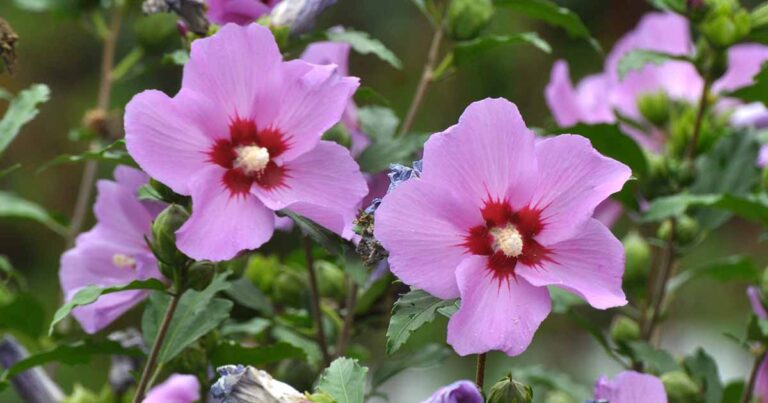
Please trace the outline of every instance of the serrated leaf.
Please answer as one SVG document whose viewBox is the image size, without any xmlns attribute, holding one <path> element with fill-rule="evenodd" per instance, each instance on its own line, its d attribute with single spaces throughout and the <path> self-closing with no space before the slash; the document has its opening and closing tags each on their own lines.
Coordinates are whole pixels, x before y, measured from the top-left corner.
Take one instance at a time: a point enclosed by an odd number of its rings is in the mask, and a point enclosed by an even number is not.
<svg viewBox="0 0 768 403">
<path fill-rule="evenodd" d="M 333 361 L 329 367 L 325 370 L 321 376 L 317 386 L 317 390 L 328 394 L 338 403 L 363 403 L 365 395 L 365 387 L 368 368 L 361 366 L 356 360 L 344 357 L 340 357 Z"/>
<path fill-rule="evenodd" d="M 271 321 L 266 319 L 257 317 L 245 322 L 238 323 L 234 322 L 226 322 L 221 328 L 221 332 L 222 336 L 229 336 L 237 334 L 243 334 L 251 336 L 257 336 L 261 334 L 271 326 Z"/>
<path fill-rule="evenodd" d="M 166 286 L 160 280 L 153 278 L 145 280 L 136 280 L 126 284 L 103 287 L 96 285 L 87 286 L 79 290 L 70 301 L 61 306 L 55 313 L 52 321 L 49 327 L 49 336 L 53 333 L 55 325 L 69 315 L 74 308 L 81 306 L 88 305 L 97 301 L 101 296 L 117 292 L 133 290 L 165 290 Z"/>
<path fill-rule="evenodd" d="M 537 19 L 564 29 L 572 37 L 588 41 L 592 47 L 601 52 L 601 48 L 597 40 L 593 38 L 588 29 L 579 16 L 570 10 L 560 6 L 552 1 L 546 0 L 496 0 L 497 6 L 504 6 L 512 9 L 531 18 Z"/>
<path fill-rule="evenodd" d="M 527 32 L 518 34 L 506 35 L 490 35 L 482 36 L 473 40 L 457 43 L 454 49 L 454 66 L 461 67 L 477 59 L 477 56 L 492 49 L 508 45 L 525 44 L 531 45 L 541 50 L 546 53 L 551 53 L 551 46 L 535 32 Z"/>
<path fill-rule="evenodd" d="M 402 69 L 402 63 L 399 58 L 380 41 L 372 37 L 366 32 L 351 30 L 347 29 L 343 30 L 334 29 L 326 32 L 327 39 L 334 42 L 341 42 L 349 44 L 355 52 L 362 54 L 373 54 L 397 69 Z"/>
<path fill-rule="evenodd" d="M 229 288 L 230 284 L 227 280 L 229 272 L 216 275 L 208 287 L 201 291 L 187 290 L 181 297 L 170 324 L 158 357 L 158 363 L 168 362 L 180 353 L 188 346 L 207 333 L 212 330 L 228 317 L 233 305 L 232 301 L 220 298 L 214 298 L 216 294 Z M 150 297 L 142 319 L 142 326 L 145 342 L 149 345 L 153 344 L 163 317 L 171 301 L 171 297 L 165 293 L 153 292 Z"/>
<path fill-rule="evenodd" d="M 408 340 L 412 333 L 425 324 L 433 321 L 438 309 L 454 304 L 454 300 L 442 300 L 435 297 L 422 290 L 417 289 L 409 292 L 403 295 L 395 302 L 386 335 L 387 341 L 387 352 L 391 354 L 397 351 Z"/>
<path fill-rule="evenodd" d="M 686 0 L 650 0 L 650 3 L 655 7 L 662 10 L 669 11 L 673 11 L 679 13 L 685 13 L 686 9 Z"/>
<path fill-rule="evenodd" d="M 647 64 L 660 65 L 672 61 L 683 61 L 690 62 L 690 60 L 687 56 L 673 55 L 645 49 L 636 49 L 630 51 L 623 55 L 618 64 L 618 73 L 621 80 L 622 80 L 632 71 L 643 69 Z"/>
<path fill-rule="evenodd" d="M 412 352 L 402 352 L 390 357 L 382 363 L 380 367 L 374 370 L 372 376 L 372 388 L 375 389 L 396 375 L 407 369 L 424 369 L 437 366 L 451 355 L 451 350 L 445 346 L 437 343 L 431 343 Z"/>
<path fill-rule="evenodd" d="M 39 112 L 38 105 L 47 101 L 50 96 L 50 90 L 45 84 L 35 84 L 20 92 L 11 101 L 3 117 L 0 121 L 0 156 L 18 134 L 23 126 L 33 119 Z"/>
<path fill-rule="evenodd" d="M 8 192 L 0 191 L 0 218 L 15 218 L 32 220 L 44 225 L 54 231 L 62 235 L 66 234 L 67 231 L 65 227 L 51 216 L 44 208 L 33 202 L 26 200 Z"/>
<path fill-rule="evenodd" d="M 590 125 L 581 124 L 566 128 L 559 128 L 555 132 L 561 134 L 575 134 L 588 138 L 594 148 L 602 154 L 617 160 L 625 164 L 631 168 L 634 175 L 639 177 L 644 176 L 647 171 L 647 161 L 643 151 L 634 140 L 622 133 L 621 129 L 616 125 L 601 124 L 597 125 Z"/>
<path fill-rule="evenodd" d="M 119 164 L 135 166 L 136 164 L 125 149 L 125 141 L 121 139 L 101 149 L 89 151 L 80 154 L 74 155 L 69 154 L 65 155 L 61 155 L 43 164 L 36 172 L 40 173 L 50 168 L 61 164 L 78 163 L 91 160 L 114 164 Z"/>
<path fill-rule="evenodd" d="M 305 356 L 302 350 L 290 344 L 283 342 L 268 346 L 246 347 L 233 341 L 227 341 L 217 345 L 210 353 L 211 364 L 215 367 L 235 363 L 243 365 L 247 365 L 258 367 L 288 359 L 301 359 Z"/>
</svg>

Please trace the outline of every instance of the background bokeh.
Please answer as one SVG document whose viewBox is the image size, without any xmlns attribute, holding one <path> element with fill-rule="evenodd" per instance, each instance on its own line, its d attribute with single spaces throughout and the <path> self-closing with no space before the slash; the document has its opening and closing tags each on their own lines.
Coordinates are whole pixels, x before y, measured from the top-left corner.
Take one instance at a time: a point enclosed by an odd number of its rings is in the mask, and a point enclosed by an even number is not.
<svg viewBox="0 0 768 403">
<path fill-rule="evenodd" d="M 19 35 L 17 73 L 0 75 L 0 86 L 14 92 L 38 82 L 51 86 L 52 98 L 4 155 L 2 167 L 22 163 L 20 170 L 0 179 L 0 190 L 11 190 L 63 216 L 71 215 L 83 165 L 62 165 L 37 174 L 37 167 L 62 153 L 82 153 L 87 144 L 68 140 L 68 132 L 79 125 L 85 110 L 95 105 L 101 45 L 88 30 L 88 24 L 81 20 L 16 10 L 11 0 L 0 0 L 0 16 L 9 21 Z M 487 97 L 505 97 L 516 103 L 530 126 L 545 127 L 552 122 L 542 94 L 553 62 L 561 57 L 569 60 L 574 78 L 602 69 L 602 56 L 582 41 L 569 39 L 564 32 L 500 10 L 489 30 L 502 33 L 536 30 L 554 47 L 551 55 L 527 46 L 504 47 L 484 54 L 475 63 L 433 86 L 414 128 L 420 131 L 439 131 L 454 123 L 469 102 Z M 352 55 L 351 72 L 390 101 L 391 105 L 402 117 L 410 101 L 422 66 L 431 34 L 428 24 L 408 0 L 341 0 L 320 20 L 323 27 L 339 24 L 367 31 L 381 40 L 403 60 L 404 68 L 401 72 L 371 56 Z M 671 320 L 664 325 L 663 345 L 676 353 L 688 353 L 703 345 L 720 363 L 721 376 L 726 380 L 745 376 L 752 359 L 723 333 L 741 334 L 749 311 L 742 283 L 725 286 L 703 279 L 683 289 L 672 303 Z M 516 367 L 534 364 L 564 372 L 587 387 L 601 374 L 613 375 L 619 368 L 605 357 L 591 337 L 566 318 L 553 315 L 544 324 L 528 351 L 514 360 L 499 353 L 489 355 L 489 383 Z M 61 301 L 57 272 L 64 241 L 56 234 L 33 222 L 0 221 L 0 252 L 28 277 L 33 292 L 43 300 L 49 318 Z M 621 34 L 629 30 L 650 7 L 640 0 L 573 0 L 560 2 L 578 13 L 606 50 Z M 441 385 L 460 378 L 473 377 L 474 359 L 450 358 L 444 367 L 403 373 L 387 384 L 392 402 L 420 401 Z M 719 256 L 746 252 L 762 263 L 767 261 L 759 241 L 760 229 L 737 220 L 719 230 L 683 262 L 683 268 Z M 180 86 L 180 67 L 161 64 L 159 54 L 145 57 L 141 73 L 115 85 L 112 105 L 119 110 L 135 93 L 148 88 L 159 88 L 173 94 Z M 62 366 L 49 369 L 69 392 L 75 382 L 94 387 L 105 382 L 107 359 L 96 360 L 89 366 Z M 124 23 L 117 59 L 129 52 L 135 42 L 134 25 L 140 16 L 135 9 Z M 418 340 L 444 340 L 445 322 L 438 321 L 416 336 Z M 0 394 L 0 402 L 18 401 L 11 390 Z M 381 343 L 376 357 L 383 358 L 383 334 L 371 339 Z M 112 168 L 102 165 L 100 177 L 108 177 Z M 595 312 L 593 320 L 606 322 L 607 316 Z M 136 320 L 136 315 L 121 320 L 123 324 Z"/>
</svg>

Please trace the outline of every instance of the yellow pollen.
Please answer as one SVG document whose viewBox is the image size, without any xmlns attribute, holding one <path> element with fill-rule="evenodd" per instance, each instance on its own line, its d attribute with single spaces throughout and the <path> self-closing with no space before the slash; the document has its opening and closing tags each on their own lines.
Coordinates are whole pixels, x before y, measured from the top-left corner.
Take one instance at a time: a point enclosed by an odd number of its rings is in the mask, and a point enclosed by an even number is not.
<svg viewBox="0 0 768 403">
<path fill-rule="evenodd" d="M 134 269 L 136 268 L 136 261 L 133 257 L 123 254 L 114 254 L 112 260 L 113 264 L 119 268 L 123 268 Z"/>
<path fill-rule="evenodd" d="M 506 257 L 517 257 L 522 254 L 524 243 L 521 235 L 514 225 L 510 224 L 504 227 L 497 227 L 490 230 L 490 233 L 493 238 L 493 242 L 492 246 L 494 251 L 501 251 Z"/>
<path fill-rule="evenodd" d="M 235 151 L 236 151 L 237 156 L 234 162 L 234 167 L 242 169 L 247 174 L 258 174 L 265 169 L 270 160 L 270 156 L 268 150 L 265 148 L 254 145 L 249 146 L 238 147 Z"/>
</svg>

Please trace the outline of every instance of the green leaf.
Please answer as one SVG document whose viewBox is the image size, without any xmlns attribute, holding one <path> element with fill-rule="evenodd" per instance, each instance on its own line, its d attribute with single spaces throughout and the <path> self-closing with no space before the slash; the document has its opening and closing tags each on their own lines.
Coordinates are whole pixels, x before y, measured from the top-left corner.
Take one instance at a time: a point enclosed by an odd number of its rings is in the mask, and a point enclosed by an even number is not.
<svg viewBox="0 0 768 403">
<path fill-rule="evenodd" d="M 743 396 L 743 392 L 745 387 L 745 382 L 742 380 L 737 380 L 731 382 L 724 388 L 721 403 L 727 403 L 738 402 L 741 397 Z"/>
<path fill-rule="evenodd" d="M 749 195 L 741 197 L 728 194 L 706 194 L 700 195 L 684 193 L 659 198 L 652 201 L 644 218 L 645 221 L 658 222 L 675 217 L 680 217 L 690 209 L 696 207 L 707 207 L 726 211 L 737 215 L 745 219 L 760 223 L 768 228 L 768 194 Z"/>
<path fill-rule="evenodd" d="M 556 133 L 563 134 L 575 134 L 580 135 L 589 139 L 596 150 L 605 155 L 621 162 L 625 164 L 631 168 L 634 176 L 644 176 L 647 171 L 647 161 L 644 153 L 637 143 L 628 136 L 622 133 L 618 126 L 605 124 L 591 125 L 581 124 L 567 128 L 556 129 Z"/>
<path fill-rule="evenodd" d="M 461 42 L 457 43 L 454 49 L 454 62 L 455 66 L 460 67 L 469 63 L 476 59 L 477 56 L 492 49 L 507 45 L 526 44 L 532 45 L 546 53 L 551 53 L 551 46 L 535 32 L 527 32 L 518 34 L 506 35 L 488 35 L 480 37 L 470 41 Z"/>
<path fill-rule="evenodd" d="M 170 64 L 179 66 L 183 66 L 189 61 L 190 57 L 188 51 L 184 49 L 179 49 L 169 53 L 165 54 L 162 59 L 162 63 L 166 64 Z"/>
<path fill-rule="evenodd" d="M 667 287 L 668 293 L 674 292 L 681 287 L 691 281 L 698 278 L 705 277 L 714 279 L 722 283 L 737 280 L 755 283 L 759 281 L 761 271 L 751 257 L 736 255 L 717 259 L 706 264 L 683 271 L 670 280 Z"/>
<path fill-rule="evenodd" d="M 135 166 L 136 164 L 125 149 L 125 141 L 121 139 L 101 149 L 88 151 L 75 155 L 61 155 L 43 164 L 36 172 L 40 173 L 50 168 L 61 164 L 78 163 L 91 160 L 114 164 L 118 164 Z"/>
<path fill-rule="evenodd" d="M 368 368 L 360 365 L 356 360 L 344 357 L 340 357 L 333 361 L 329 367 L 324 371 L 320 378 L 317 386 L 317 390 L 328 394 L 338 403 L 363 403 L 365 395 L 365 385 Z"/>
<path fill-rule="evenodd" d="M 243 334 L 251 336 L 258 336 L 268 329 L 272 322 L 266 319 L 257 317 L 245 322 L 238 323 L 234 322 L 227 322 L 222 326 L 221 331 L 222 336 L 229 336 L 237 334 Z"/>
<path fill-rule="evenodd" d="M 136 280 L 126 284 L 104 287 L 96 285 L 91 285 L 83 288 L 76 293 L 71 300 L 63 305 L 57 310 L 49 327 L 49 336 L 53 333 L 55 325 L 69 315 L 74 308 L 94 303 L 100 296 L 118 292 L 133 290 L 157 290 L 162 291 L 167 288 L 160 280 L 153 278 L 145 280 Z"/>
<path fill-rule="evenodd" d="M 45 209 L 37 204 L 19 197 L 9 192 L 0 191 L 0 218 L 11 218 L 28 219 L 42 224 L 61 235 L 67 234 L 67 229 L 50 215 Z"/>
<path fill-rule="evenodd" d="M 272 332 L 272 336 L 277 340 L 291 345 L 298 348 L 303 351 L 308 363 L 314 367 L 318 367 L 322 359 L 322 354 L 316 342 L 303 336 L 291 329 L 285 326 L 276 326 Z"/>
<path fill-rule="evenodd" d="M 258 367 L 288 359 L 301 359 L 305 357 L 304 351 L 290 344 L 282 342 L 269 346 L 247 347 L 233 341 L 227 341 L 216 346 L 210 353 L 211 364 L 215 367 L 236 363 Z"/>
<path fill-rule="evenodd" d="M 421 290 L 416 289 L 409 292 L 403 295 L 395 302 L 386 335 L 387 341 L 387 352 L 391 354 L 397 351 L 409 338 L 412 333 L 425 324 L 433 321 L 438 309 L 454 303 L 454 300 L 441 300 Z"/>
<path fill-rule="evenodd" d="M 586 304 L 584 300 L 572 293 L 557 287 L 552 286 L 548 287 L 552 302 L 552 307 L 551 311 L 554 313 L 563 314 L 567 313 L 572 307 Z"/>
<path fill-rule="evenodd" d="M 380 367 L 373 371 L 372 378 L 372 388 L 375 389 L 396 375 L 407 369 L 425 369 L 438 366 L 440 364 L 451 355 L 451 350 L 445 346 L 437 343 L 431 343 L 412 352 L 401 352 L 389 358 L 382 363 Z"/>
<path fill-rule="evenodd" d="M 38 105 L 49 100 L 50 92 L 49 88 L 43 84 L 35 84 L 21 92 L 11 100 L 4 116 L 0 121 L 0 156 L 18 134 L 23 126 L 33 119 L 39 113 Z"/>
<path fill-rule="evenodd" d="M 388 170 L 390 165 L 396 163 L 407 165 L 411 165 L 417 151 L 423 147 L 424 142 L 428 136 L 410 133 L 404 136 L 396 136 L 396 131 L 400 121 L 391 109 L 378 106 L 360 108 L 358 116 L 361 124 L 361 128 L 364 133 L 368 134 L 371 139 L 371 143 L 361 154 L 357 159 L 361 169 L 366 172 L 376 173 Z"/>
<path fill-rule="evenodd" d="M 181 297 L 170 324 L 158 357 L 158 362 L 162 364 L 168 362 L 199 338 L 215 328 L 228 317 L 233 305 L 232 301 L 214 297 L 219 292 L 228 289 L 231 283 L 227 281 L 229 272 L 217 274 L 208 287 L 201 291 L 187 290 Z M 169 295 L 158 292 L 153 292 L 150 297 L 142 319 L 142 327 L 146 344 L 151 346 L 157 336 L 158 330 L 171 299 Z"/>
<path fill-rule="evenodd" d="M 679 370 L 680 368 L 672 355 L 664 350 L 658 350 L 646 342 L 640 341 L 636 341 L 627 344 L 636 360 L 643 363 L 646 372 L 651 371 L 657 374 L 662 374 L 668 372 Z"/>
<path fill-rule="evenodd" d="M 34 354 L 16 363 L 0 375 L 0 382 L 8 380 L 21 373 L 29 369 L 45 364 L 53 362 L 58 362 L 70 365 L 87 364 L 93 356 L 100 355 L 111 355 L 142 356 L 143 354 L 138 348 L 124 348 L 118 342 L 110 341 L 100 341 L 86 340 L 75 343 L 59 345 L 49 350 Z"/>
<path fill-rule="evenodd" d="M 747 103 L 760 102 L 764 104 L 768 104 L 768 63 L 765 63 L 758 74 L 752 79 L 753 83 L 749 86 L 744 87 L 732 92 L 730 96 L 738 98 Z"/>
<path fill-rule="evenodd" d="M 333 233 L 311 220 L 288 210 L 281 210 L 280 213 L 292 219 L 297 226 L 299 227 L 303 234 L 311 239 L 320 245 L 333 255 L 341 254 L 343 241 L 337 234 Z"/>
<path fill-rule="evenodd" d="M 561 7 L 552 1 L 546 0 L 496 0 L 497 6 L 504 6 L 527 16 L 564 29 L 572 37 L 587 40 L 593 48 L 601 52 L 601 48 L 597 40 L 592 37 L 588 29 L 579 16 L 567 8 Z"/>
<path fill-rule="evenodd" d="M 650 0 L 650 3 L 655 7 L 659 9 L 667 11 L 671 11 L 679 13 L 686 13 L 686 0 Z"/>
<path fill-rule="evenodd" d="M 643 49 L 637 49 L 628 52 L 622 56 L 618 64 L 618 73 L 621 80 L 625 78 L 629 72 L 636 70 L 640 70 L 648 64 L 659 65 L 672 61 L 681 61 L 692 62 L 687 56 L 673 55 L 655 51 Z"/>
<path fill-rule="evenodd" d="M 45 310 L 39 301 L 31 294 L 23 293 L 14 296 L 12 300 L 7 303 L 0 305 L 0 329 L 12 329 L 20 332 L 34 339 L 42 336 L 45 328 L 46 314 Z"/>
<path fill-rule="evenodd" d="M 705 398 L 705 403 L 720 403 L 723 395 L 723 386 L 719 374 L 717 365 L 714 359 L 701 348 L 698 348 L 694 354 L 685 358 L 684 365 L 687 371 L 693 379 L 703 387 Z"/>
<path fill-rule="evenodd" d="M 241 278 L 232 282 L 230 288 L 225 291 L 227 295 L 237 302 L 237 303 L 246 307 L 257 311 L 267 316 L 272 316 L 274 313 L 274 309 L 268 298 L 259 288 L 255 287 L 249 279 L 245 278 Z"/>
<path fill-rule="evenodd" d="M 402 63 L 398 57 L 381 42 L 377 39 L 371 38 L 369 34 L 365 32 L 346 29 L 344 30 L 333 29 L 326 32 L 327 39 L 334 42 L 339 42 L 348 43 L 357 53 L 364 54 L 373 54 L 397 69 L 402 69 Z"/>
</svg>

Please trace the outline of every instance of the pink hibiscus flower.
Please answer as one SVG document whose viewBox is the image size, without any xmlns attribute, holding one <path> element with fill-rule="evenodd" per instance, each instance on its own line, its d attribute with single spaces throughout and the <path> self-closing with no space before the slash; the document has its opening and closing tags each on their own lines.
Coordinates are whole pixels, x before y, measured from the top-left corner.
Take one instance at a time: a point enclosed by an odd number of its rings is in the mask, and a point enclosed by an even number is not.
<svg viewBox="0 0 768 403">
<path fill-rule="evenodd" d="M 612 381 L 605 377 L 601 377 L 596 384 L 594 392 L 596 400 L 603 400 L 612 403 L 667 403 L 668 400 L 664 386 L 661 380 L 654 376 L 631 371 L 624 371 L 616 376 Z"/>
<path fill-rule="evenodd" d="M 229 23 L 234 23 L 240 25 L 247 25 L 255 21 L 262 16 L 268 14 L 272 9 L 281 0 L 207 0 L 207 16 L 210 22 L 222 25 Z"/>
<path fill-rule="evenodd" d="M 89 231 L 78 236 L 74 248 L 64 253 L 61 259 L 59 277 L 65 300 L 70 301 L 78 291 L 89 285 L 104 287 L 126 284 L 132 281 L 153 278 L 163 278 L 158 269 L 156 260 L 143 237 L 151 237 L 151 223 L 163 207 L 160 203 L 137 200 L 137 189 L 148 182 L 148 177 L 137 169 L 121 166 L 115 170 L 115 181 L 102 180 L 97 183 L 98 193 L 94 207 L 97 224 Z M 74 309 L 73 315 L 87 333 L 94 333 L 102 329 L 148 296 L 146 291 L 136 290 L 103 295 L 94 303 Z"/>
<path fill-rule="evenodd" d="M 555 285 L 581 296 L 594 307 L 602 309 L 623 305 L 627 302 L 620 285 L 625 263 L 623 246 L 604 225 L 592 218 L 595 207 L 611 194 L 620 190 L 631 173 L 627 166 L 598 154 L 585 137 L 564 135 L 537 141 L 526 126 L 515 105 L 503 99 L 487 99 L 470 105 L 455 126 L 430 138 L 425 145 L 422 176 L 403 183 L 385 197 L 376 213 L 375 236 L 389 252 L 391 271 L 406 283 L 444 299 L 461 297 L 461 307 L 451 318 L 448 327 L 448 341 L 460 355 L 500 350 L 510 355 L 520 354 L 526 349 L 539 325 L 550 312 L 551 302 L 547 286 Z"/>
<path fill-rule="evenodd" d="M 156 386 L 150 390 L 144 398 L 143 403 L 192 403 L 200 400 L 200 385 L 198 379 L 192 375 L 185 375 L 173 374 L 166 381 L 161 384 Z"/>
<path fill-rule="evenodd" d="M 173 98 L 153 89 L 139 94 L 126 106 L 125 123 L 127 149 L 145 171 L 180 194 L 191 195 L 193 206 L 192 216 L 177 233 L 177 244 L 180 250 L 195 259 L 224 260 L 232 258 L 240 251 L 257 248 L 270 239 L 274 231 L 275 211 L 287 209 L 307 217 L 348 239 L 352 236 L 351 227 L 361 200 L 368 190 L 358 166 L 346 149 L 335 143 L 320 140 L 323 133 L 339 121 L 358 83 L 357 78 L 339 76 L 334 66 L 318 66 L 299 60 L 284 62 L 272 34 L 267 28 L 254 24 L 244 27 L 228 24 L 212 37 L 195 41 L 192 46 L 190 61 L 185 65 L 181 91 Z"/>
</svg>

